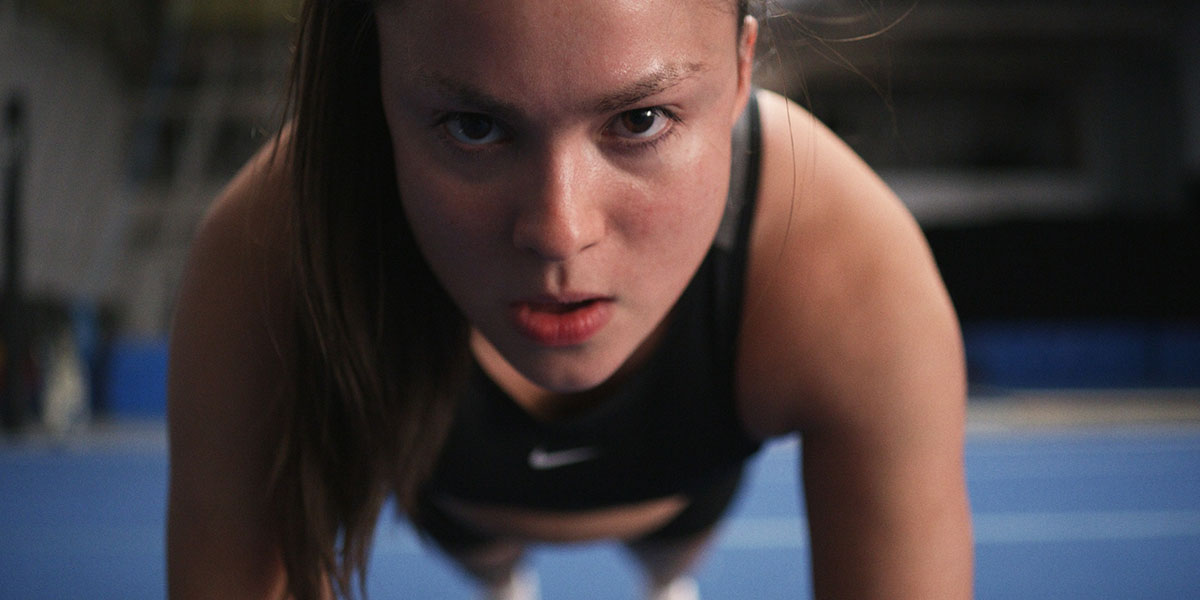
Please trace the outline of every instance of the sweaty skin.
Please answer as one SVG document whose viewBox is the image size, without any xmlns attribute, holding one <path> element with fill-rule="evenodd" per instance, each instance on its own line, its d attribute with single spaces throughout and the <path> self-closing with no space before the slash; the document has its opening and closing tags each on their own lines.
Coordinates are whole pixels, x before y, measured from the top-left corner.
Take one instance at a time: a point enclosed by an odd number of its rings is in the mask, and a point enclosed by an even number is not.
<svg viewBox="0 0 1200 600">
<path fill-rule="evenodd" d="M 729 169 L 729 131 L 748 95 L 753 25 L 739 41 L 731 14 L 714 2 L 513 0 L 501 3 L 412 1 L 384 3 L 379 11 L 384 107 L 396 152 L 397 182 L 425 259 L 474 326 L 472 349 L 486 372 L 532 414 L 551 416 L 603 399 L 606 387 L 637 367 L 710 243 L 721 213 Z M 970 598 L 973 549 L 962 463 L 965 380 L 956 319 L 919 228 L 890 191 L 850 150 L 802 109 L 772 93 L 760 91 L 764 136 L 760 189 L 752 235 L 736 368 L 737 404 L 743 427 L 760 438 L 798 432 L 804 437 L 803 478 L 811 541 L 814 589 L 818 598 Z M 287 170 L 265 150 L 240 173 L 214 205 L 197 235 L 183 282 L 172 335 L 169 380 L 171 467 L 168 524 L 168 579 L 171 598 L 274 597 L 285 586 L 265 491 L 280 433 L 272 416 L 281 402 L 279 381 L 293 357 L 285 211 L 289 196 Z M 679 497 L 567 516 L 488 506 L 456 506 L 464 519 L 557 539 L 633 535 L 654 529 L 682 509 Z M 605 306 L 603 325 L 569 325 L 574 333 L 533 335 L 515 312 L 570 313 L 579 302 Z"/>
</svg>

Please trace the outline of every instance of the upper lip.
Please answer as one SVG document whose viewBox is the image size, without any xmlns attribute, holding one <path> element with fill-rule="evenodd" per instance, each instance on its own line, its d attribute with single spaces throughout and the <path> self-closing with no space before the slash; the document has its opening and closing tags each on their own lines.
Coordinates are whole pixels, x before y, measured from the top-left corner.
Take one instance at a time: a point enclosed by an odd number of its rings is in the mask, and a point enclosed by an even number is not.
<svg viewBox="0 0 1200 600">
<path fill-rule="evenodd" d="M 544 304 L 575 304 L 590 301 L 611 299 L 612 298 L 601 294 L 584 292 L 567 291 L 559 293 L 543 293 L 518 299 L 513 303 Z"/>
</svg>

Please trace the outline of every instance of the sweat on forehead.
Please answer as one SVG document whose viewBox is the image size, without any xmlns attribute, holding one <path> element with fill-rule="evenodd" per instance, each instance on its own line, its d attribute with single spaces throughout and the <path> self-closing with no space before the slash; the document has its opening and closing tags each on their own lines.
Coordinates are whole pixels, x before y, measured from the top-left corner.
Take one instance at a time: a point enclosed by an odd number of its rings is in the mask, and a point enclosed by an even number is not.
<svg viewBox="0 0 1200 600">
<path fill-rule="evenodd" d="M 747 0 L 673 0 L 666 2 L 659 0 L 493 0 L 483 3 L 472 0 L 380 0 L 369 4 L 377 10 L 389 11 L 398 16 L 414 16 L 422 13 L 461 16 L 489 13 L 496 10 L 512 14 L 519 14 L 536 24 L 541 21 L 568 16 L 585 17 L 599 13 L 618 11 L 633 17 L 638 14 L 667 13 L 672 20 L 681 22 L 696 18 L 714 15 L 729 17 L 746 15 L 748 8 Z M 357 0 L 342 0 L 352 2 Z"/>
<path fill-rule="evenodd" d="M 748 13 L 750 0 L 697 0 L 698 3 L 707 5 L 713 8 L 723 10 L 733 10 L 740 16 L 744 16 Z M 345 0 L 343 1 L 354 3 L 367 3 L 376 6 L 387 4 L 400 4 L 404 0 Z"/>
<path fill-rule="evenodd" d="M 522 96 L 530 100 L 526 109 L 549 103 L 565 109 L 568 104 L 602 113 L 654 95 L 711 69 L 732 69 L 737 55 L 735 28 L 728 11 L 716 12 L 707 1 L 699 11 L 695 0 L 599 0 L 568 5 L 547 0 L 524 0 L 482 5 L 461 0 L 449 0 L 443 4 L 401 2 L 381 5 L 377 11 L 382 66 L 385 80 L 406 81 L 447 96 L 471 100 L 474 106 L 496 115 L 507 113 L 500 99 Z"/>
</svg>

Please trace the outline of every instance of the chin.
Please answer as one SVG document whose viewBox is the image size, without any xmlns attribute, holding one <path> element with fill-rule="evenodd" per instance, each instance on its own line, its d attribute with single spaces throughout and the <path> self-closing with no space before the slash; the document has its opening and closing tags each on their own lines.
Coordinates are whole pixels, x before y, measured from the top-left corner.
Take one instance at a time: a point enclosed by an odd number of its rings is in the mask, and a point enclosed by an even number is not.
<svg viewBox="0 0 1200 600">
<path fill-rule="evenodd" d="M 559 349 L 546 352 L 539 352 L 518 364 L 513 365 L 526 379 L 549 392 L 557 394 L 567 394 L 585 392 L 598 387 L 612 380 L 629 357 L 618 352 L 597 352 L 583 348 L 569 350 Z"/>
<path fill-rule="evenodd" d="M 504 340 L 505 344 L 498 346 L 491 345 L 483 334 L 474 338 L 476 357 L 502 388 L 519 386 L 515 380 L 505 386 L 504 379 L 516 376 L 525 382 L 552 394 L 571 394 L 587 392 L 617 380 L 636 348 L 627 349 L 611 340 L 598 339 L 577 346 L 552 348 L 536 345 L 514 336 Z M 489 362 L 495 366 L 492 370 L 486 367 Z"/>
<path fill-rule="evenodd" d="M 588 391 L 600 386 L 611 378 L 619 365 L 609 368 L 605 368 L 601 366 L 592 366 L 576 362 L 575 364 L 539 365 L 527 370 L 522 370 L 522 374 L 533 383 L 550 392 L 557 394 L 568 394 Z"/>
</svg>

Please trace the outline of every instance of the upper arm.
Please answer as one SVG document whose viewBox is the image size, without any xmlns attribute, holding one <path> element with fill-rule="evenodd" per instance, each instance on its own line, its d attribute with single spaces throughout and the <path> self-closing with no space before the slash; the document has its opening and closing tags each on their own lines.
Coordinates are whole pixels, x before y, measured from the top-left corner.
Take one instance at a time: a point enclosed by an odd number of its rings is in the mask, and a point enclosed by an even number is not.
<svg viewBox="0 0 1200 600">
<path fill-rule="evenodd" d="M 171 333 L 168 375 L 168 407 L 170 462 L 167 547 L 169 595 L 174 598 L 223 597 L 279 597 L 283 573 L 268 504 L 268 484 L 279 435 L 276 413 L 281 394 L 289 341 L 283 262 L 284 256 L 277 199 L 280 189 L 268 181 L 265 152 L 243 170 L 209 212 L 194 241 L 183 279 Z"/>
<path fill-rule="evenodd" d="M 762 193 L 751 256 L 739 367 L 740 411 L 749 429 L 764 436 L 799 430 L 803 440 L 803 473 L 813 552 L 814 584 L 819 597 L 968 597 L 971 592 L 971 539 L 962 458 L 965 411 L 965 378 L 958 322 L 919 228 L 883 183 L 851 152 L 801 109 L 793 107 L 791 128 L 778 133 L 788 117 L 780 110 L 765 109 L 767 138 Z"/>
</svg>

